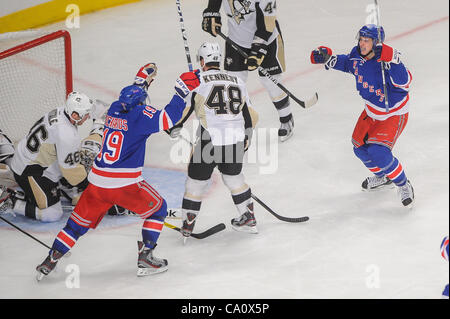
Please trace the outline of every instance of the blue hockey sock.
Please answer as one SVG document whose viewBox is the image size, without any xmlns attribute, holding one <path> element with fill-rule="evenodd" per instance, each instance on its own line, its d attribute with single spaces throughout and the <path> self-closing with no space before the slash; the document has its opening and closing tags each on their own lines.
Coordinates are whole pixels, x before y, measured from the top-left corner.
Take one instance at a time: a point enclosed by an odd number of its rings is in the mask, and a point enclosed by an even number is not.
<svg viewBox="0 0 450 319">
<path fill-rule="evenodd" d="M 398 159 L 393 156 L 391 151 L 388 147 L 376 144 L 369 144 L 368 153 L 373 163 L 380 167 L 386 176 L 391 180 L 398 186 L 402 186 L 406 183 L 407 179 L 402 167 Z"/>
<path fill-rule="evenodd" d="M 77 224 L 71 219 L 69 219 L 66 225 L 58 234 L 54 241 L 52 246 L 52 250 L 56 250 L 65 255 L 75 244 L 79 237 L 85 234 L 89 229 L 89 228 L 84 227 Z"/>
<path fill-rule="evenodd" d="M 375 165 L 371 159 L 368 152 L 369 145 L 365 144 L 357 148 L 355 146 L 353 150 L 355 154 L 371 172 L 380 177 L 384 176 L 385 175 L 382 169 Z"/>
<path fill-rule="evenodd" d="M 146 247 L 152 249 L 156 246 L 159 237 L 164 225 L 164 221 L 167 214 L 167 204 L 165 200 L 163 200 L 163 203 L 160 209 L 154 213 L 144 221 L 142 228 L 142 233 L 143 241 Z"/>
</svg>

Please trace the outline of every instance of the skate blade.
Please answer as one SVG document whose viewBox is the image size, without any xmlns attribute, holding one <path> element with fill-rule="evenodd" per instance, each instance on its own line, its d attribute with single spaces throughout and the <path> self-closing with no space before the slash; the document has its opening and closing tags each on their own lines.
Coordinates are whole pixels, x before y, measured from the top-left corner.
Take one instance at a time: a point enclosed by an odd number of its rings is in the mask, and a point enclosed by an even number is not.
<svg viewBox="0 0 450 319">
<path fill-rule="evenodd" d="M 183 245 L 186 245 L 189 237 L 183 237 Z"/>
<path fill-rule="evenodd" d="M 168 270 L 168 266 L 164 266 L 166 267 L 154 268 L 138 268 L 137 272 L 137 276 L 140 277 L 142 277 L 152 275 L 159 273 L 164 272 Z"/>
<path fill-rule="evenodd" d="M 279 136 L 279 142 L 284 142 L 293 136 L 293 131 L 291 131 L 291 133 L 285 136 Z"/>
<path fill-rule="evenodd" d="M 392 184 L 376 187 L 378 188 L 366 189 L 362 188 L 360 189 L 364 192 L 377 192 L 381 190 L 391 189 L 395 188 L 395 184 L 394 183 L 390 183 Z"/>
<path fill-rule="evenodd" d="M 257 230 L 256 226 L 239 226 L 239 227 L 232 225 L 232 229 L 236 230 L 235 231 L 247 233 L 252 234 L 258 234 L 258 230 Z"/>
<path fill-rule="evenodd" d="M 36 278 L 36 279 L 39 283 L 45 276 L 45 274 L 41 273 L 43 272 L 37 271 Z"/>
</svg>

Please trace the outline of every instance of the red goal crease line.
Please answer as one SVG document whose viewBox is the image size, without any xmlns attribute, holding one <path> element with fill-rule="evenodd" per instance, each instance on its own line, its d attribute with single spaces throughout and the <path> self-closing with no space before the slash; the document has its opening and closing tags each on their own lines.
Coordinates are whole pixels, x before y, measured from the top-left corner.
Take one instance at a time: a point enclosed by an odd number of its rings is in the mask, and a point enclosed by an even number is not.
<svg viewBox="0 0 450 319">
<path fill-rule="evenodd" d="M 423 30 L 427 28 L 443 22 L 449 20 L 449 15 L 444 17 L 440 18 L 414 28 L 391 37 L 386 40 L 390 41 L 394 41 L 410 35 Z M 313 66 L 305 70 L 294 73 L 285 77 L 284 78 L 283 82 L 289 82 L 299 77 L 314 72 L 312 71 L 322 70 L 322 66 Z M 255 90 L 249 93 L 251 95 L 256 95 L 261 93 L 265 91 L 265 89 L 261 87 L 261 88 Z"/>
</svg>

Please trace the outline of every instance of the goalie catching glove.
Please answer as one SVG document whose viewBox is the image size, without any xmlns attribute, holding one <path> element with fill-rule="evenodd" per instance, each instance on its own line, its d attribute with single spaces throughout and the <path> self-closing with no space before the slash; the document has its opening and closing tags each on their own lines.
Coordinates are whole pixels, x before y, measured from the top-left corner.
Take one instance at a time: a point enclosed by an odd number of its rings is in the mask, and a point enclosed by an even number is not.
<svg viewBox="0 0 450 319">
<path fill-rule="evenodd" d="M 87 174 L 90 171 L 96 156 L 100 152 L 102 145 L 101 146 L 102 136 L 96 133 L 90 135 L 82 141 L 81 146 L 81 164 L 85 167 Z"/>
</svg>

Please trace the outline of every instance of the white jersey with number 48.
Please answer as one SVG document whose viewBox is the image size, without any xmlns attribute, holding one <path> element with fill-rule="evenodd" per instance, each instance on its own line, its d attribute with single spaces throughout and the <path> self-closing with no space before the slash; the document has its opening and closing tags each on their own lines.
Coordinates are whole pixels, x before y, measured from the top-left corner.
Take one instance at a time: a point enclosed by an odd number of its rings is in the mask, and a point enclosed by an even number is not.
<svg viewBox="0 0 450 319">
<path fill-rule="evenodd" d="M 195 112 L 201 124 L 208 132 L 211 137 L 212 144 L 216 146 L 233 144 L 244 141 L 245 137 L 245 122 L 242 110 L 246 103 L 249 108 L 251 105 L 248 93 L 244 82 L 236 76 L 231 75 L 224 71 L 214 69 L 200 73 L 200 84 L 193 92 L 193 99 Z"/>
<path fill-rule="evenodd" d="M 18 144 L 13 158 L 11 164 L 11 168 L 16 174 L 21 175 L 26 170 L 26 174 L 30 175 L 42 173 L 48 168 L 54 171 L 59 169 L 62 176 L 66 178 L 71 185 L 76 185 L 83 181 L 87 175 L 85 168 L 80 163 L 80 147 L 81 141 L 78 132 L 77 127 L 72 124 L 67 116 L 64 112 L 64 107 L 52 110 L 46 114 L 34 124 L 27 135 Z M 56 174 L 52 171 L 52 176 L 46 176 L 55 181 Z"/>
<path fill-rule="evenodd" d="M 267 44 L 271 43 L 278 35 L 278 31 L 275 26 L 276 16 L 276 0 L 222 0 L 222 6 L 228 18 L 228 24 L 229 38 L 241 46 L 246 48 L 250 48 L 259 25 L 272 33 L 267 42 Z"/>
</svg>

